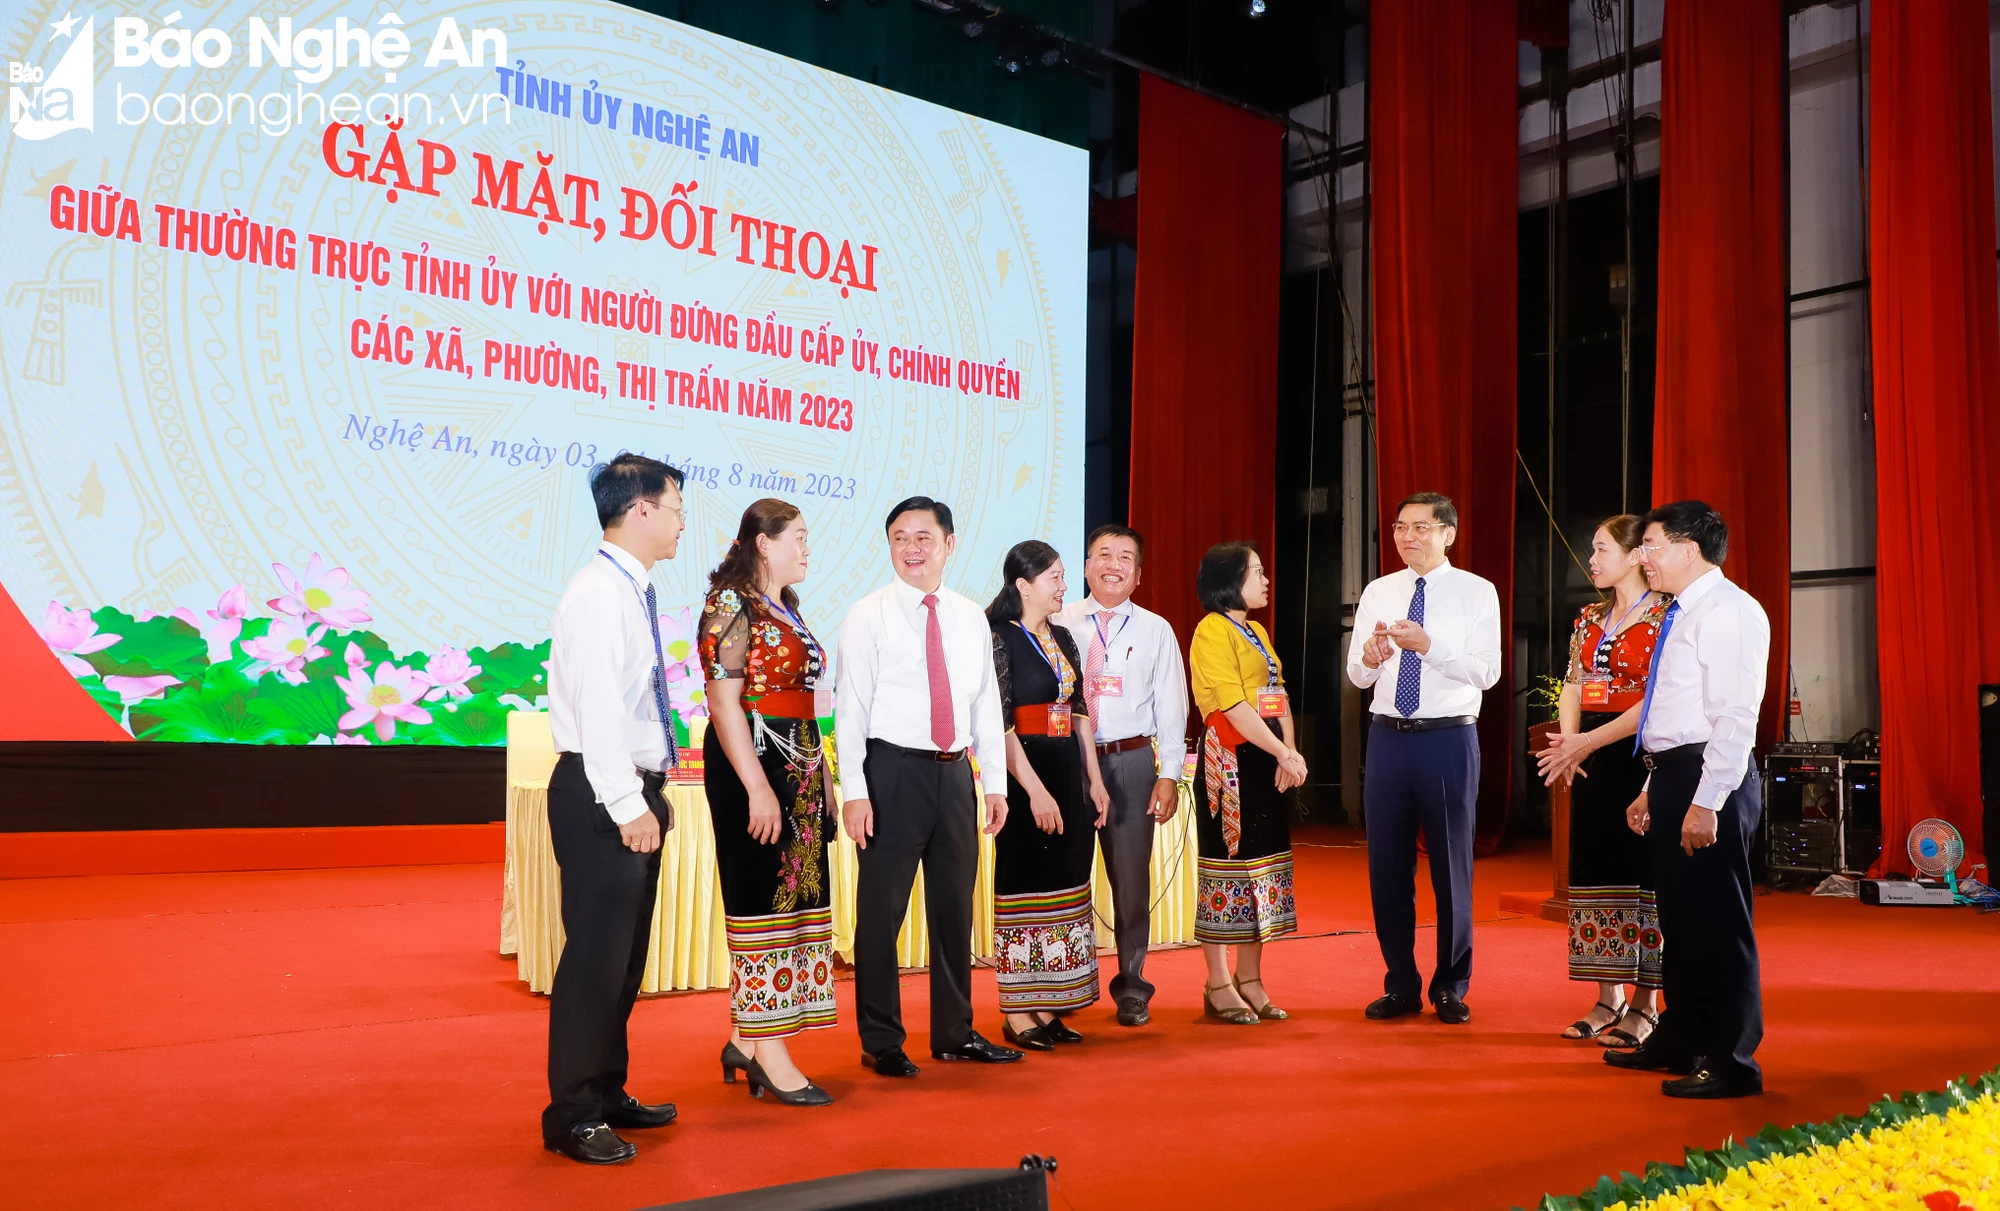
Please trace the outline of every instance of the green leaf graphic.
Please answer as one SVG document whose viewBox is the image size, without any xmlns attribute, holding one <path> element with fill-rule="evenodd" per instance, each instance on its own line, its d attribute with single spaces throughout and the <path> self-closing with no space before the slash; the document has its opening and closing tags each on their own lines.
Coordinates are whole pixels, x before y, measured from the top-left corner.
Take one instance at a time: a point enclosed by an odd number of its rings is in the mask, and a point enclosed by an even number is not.
<svg viewBox="0 0 2000 1211">
<path fill-rule="evenodd" d="M 141 740 L 243 743 L 307 743 L 313 736 L 298 729 L 274 700 L 259 694 L 259 687 L 231 666 L 211 666 L 201 680 L 177 687 L 166 696 L 134 705 L 130 719 L 134 734 Z"/>
</svg>

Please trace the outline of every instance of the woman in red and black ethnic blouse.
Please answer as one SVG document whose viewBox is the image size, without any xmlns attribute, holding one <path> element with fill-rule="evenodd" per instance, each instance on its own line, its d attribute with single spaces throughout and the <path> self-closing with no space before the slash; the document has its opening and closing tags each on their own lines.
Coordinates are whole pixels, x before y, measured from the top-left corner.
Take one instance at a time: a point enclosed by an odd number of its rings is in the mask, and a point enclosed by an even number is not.
<svg viewBox="0 0 2000 1211">
<path fill-rule="evenodd" d="M 1567 672 L 1559 703 L 1561 733 L 1540 758 L 1545 777 L 1571 779 L 1569 926 L 1569 979 L 1598 984 L 1598 1002 L 1563 1034 L 1568 1039 L 1596 1039 L 1607 1047 L 1635 1047 L 1656 1027 L 1662 943 L 1646 840 L 1626 826 L 1625 810 L 1644 788 L 1646 774 L 1633 743 L 1659 628 L 1671 598 L 1650 590 L 1638 561 L 1641 521 L 1630 514 L 1609 518 L 1595 531 L 1589 568 L 1593 584 L 1613 597 L 1585 607 L 1574 626 Z M 1634 986 L 1629 1002 L 1624 987 Z"/>
<path fill-rule="evenodd" d="M 835 1025 L 832 930 L 827 846 L 833 837 L 823 750 L 813 700 L 826 655 L 803 621 L 792 585 L 805 579 L 808 563 L 807 531 L 798 509 L 782 500 L 762 499 L 745 510 L 736 540 L 712 576 L 697 639 L 711 716 L 704 765 L 732 967 L 731 1007 L 734 1030 L 721 1055 L 725 1082 L 744 1069 L 753 1097 L 771 1091 L 786 1105 L 823 1105 L 833 1100 L 795 1067 L 783 1039 L 802 1031 Z"/>
<path fill-rule="evenodd" d="M 1059 1043 L 1082 1041 L 1059 1015 L 1087 1007 L 1100 996 L 1090 885 L 1098 830 L 1107 816 L 1109 800 L 1100 775 L 1083 682 L 1084 665 L 1068 628 L 1052 623 L 1066 588 L 1058 552 L 1046 542 L 1027 540 L 1011 548 L 1004 561 L 1002 588 L 987 609 L 996 673 L 1007 730 L 1009 812 L 995 840 L 994 925 L 999 1001 L 1006 1018 L 1005 1038 L 1028 1050 L 1049 1050 Z"/>
</svg>

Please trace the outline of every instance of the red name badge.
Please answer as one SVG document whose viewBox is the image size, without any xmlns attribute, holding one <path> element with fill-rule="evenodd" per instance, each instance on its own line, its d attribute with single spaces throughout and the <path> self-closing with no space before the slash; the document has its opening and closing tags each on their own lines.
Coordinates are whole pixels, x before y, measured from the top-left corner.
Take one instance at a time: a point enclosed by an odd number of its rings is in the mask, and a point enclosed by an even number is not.
<svg viewBox="0 0 2000 1211">
<path fill-rule="evenodd" d="M 1055 703 L 1049 705 L 1047 709 L 1048 734 L 1052 737 L 1068 737 L 1072 735 L 1072 719 L 1070 706 L 1066 703 Z"/>
<path fill-rule="evenodd" d="M 1122 697 L 1122 675 L 1106 674 L 1101 673 L 1088 678 L 1089 693 L 1097 697 Z"/>
<path fill-rule="evenodd" d="M 1611 695 L 1611 679 L 1607 676 L 1585 676 L 1580 683 L 1581 702 L 1584 707 L 1605 707 L 1610 705 Z"/>
<path fill-rule="evenodd" d="M 1257 692 L 1257 708 L 1259 716 L 1265 718 L 1278 718 L 1288 714 L 1288 695 L 1283 687 L 1267 687 Z"/>
</svg>

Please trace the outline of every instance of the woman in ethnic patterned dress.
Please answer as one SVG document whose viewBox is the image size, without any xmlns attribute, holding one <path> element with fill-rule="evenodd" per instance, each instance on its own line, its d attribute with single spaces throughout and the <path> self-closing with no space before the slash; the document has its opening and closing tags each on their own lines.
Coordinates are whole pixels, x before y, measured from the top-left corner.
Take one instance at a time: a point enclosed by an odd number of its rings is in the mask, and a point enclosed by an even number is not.
<svg viewBox="0 0 2000 1211">
<path fill-rule="evenodd" d="M 1596 1039 L 1606 1047 L 1633 1047 L 1643 1042 L 1657 1024 L 1657 1000 L 1661 982 L 1661 936 L 1645 838 L 1627 828 L 1624 812 L 1645 785 L 1646 772 L 1632 744 L 1658 630 L 1671 598 L 1649 589 L 1637 556 L 1643 526 L 1635 515 L 1607 518 L 1594 533 L 1589 569 L 1594 587 L 1613 592 L 1613 599 L 1585 606 L 1573 629 L 1568 670 L 1559 703 L 1560 733 L 1539 758 L 1545 781 L 1577 779 L 1571 782 L 1569 950 L 1569 979 L 1598 984 L 1598 1002 L 1562 1034 L 1566 1039 Z"/>
<path fill-rule="evenodd" d="M 721 1054 L 725 1082 L 744 1069 L 754 1098 L 770 1090 L 783 1105 L 826 1105 L 833 1099 L 797 1070 L 784 1040 L 804 1030 L 834 1026 L 833 957 L 827 847 L 834 834 L 813 691 L 824 670 L 824 651 L 802 620 L 793 586 L 806 578 L 809 556 L 806 526 L 796 506 L 769 497 L 753 503 L 743 514 L 737 538 L 712 576 L 700 623 L 699 652 L 706 675 L 710 716 L 704 774 L 713 825 L 731 961 L 732 1035 Z"/>
<path fill-rule="evenodd" d="M 1248 620 L 1248 611 L 1268 605 L 1269 583 L 1256 548 L 1246 541 L 1217 544 L 1204 555 L 1197 573 L 1197 594 L 1207 613 L 1197 626 L 1189 646 L 1190 682 L 1198 712 L 1205 720 L 1195 784 L 1197 798 L 1198 884 L 1195 931 L 1207 964 L 1204 1016 L 1240 1026 L 1288 1017 L 1272 1003 L 1261 975 L 1261 944 L 1296 930 L 1288 807 L 1282 795 L 1305 780 L 1308 768 L 1294 746 L 1294 726 L 1280 665 L 1260 624 Z M 1231 947 L 1237 954 L 1233 976 L 1228 962 Z"/>
<path fill-rule="evenodd" d="M 987 609 L 1006 734 L 1009 811 L 995 842 L 994 919 L 1000 1004 L 1006 1016 L 1005 1038 L 1026 1049 L 1044 1051 L 1083 1039 L 1059 1016 L 1091 1005 L 1100 995 L 1090 891 L 1097 830 L 1105 821 L 1110 801 L 1100 776 L 1082 682 L 1083 663 L 1068 629 L 1051 624 L 1066 591 L 1061 561 L 1051 545 L 1031 539 L 1010 549 L 1003 564 L 1003 586 Z"/>
</svg>

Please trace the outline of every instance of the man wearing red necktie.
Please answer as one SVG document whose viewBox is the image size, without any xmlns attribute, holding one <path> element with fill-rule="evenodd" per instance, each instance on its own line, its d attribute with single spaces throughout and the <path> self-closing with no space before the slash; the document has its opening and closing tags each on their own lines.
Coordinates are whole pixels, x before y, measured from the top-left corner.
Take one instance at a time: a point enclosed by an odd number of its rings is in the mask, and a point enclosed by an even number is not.
<svg viewBox="0 0 2000 1211">
<path fill-rule="evenodd" d="M 986 833 L 998 833 L 1007 814 L 1004 732 L 989 626 L 978 604 L 942 586 L 945 567 L 956 546 L 950 508 L 920 495 L 894 505 L 885 525 L 895 580 L 853 605 L 841 629 L 836 694 L 836 734 L 844 829 L 859 848 L 855 945 L 857 1020 L 865 1065 L 884 1077 L 915 1077 L 919 1071 L 903 1049 L 897 945 L 918 865 L 924 867 L 929 950 L 932 1055 L 937 1059 L 1000 1063 L 1020 1060 L 1021 1052 L 991 1044 L 973 1031 L 970 993 L 972 896 L 978 861 L 979 794 L 983 784 Z M 978 783 L 967 759 L 969 751 L 978 764 Z"/>
</svg>

